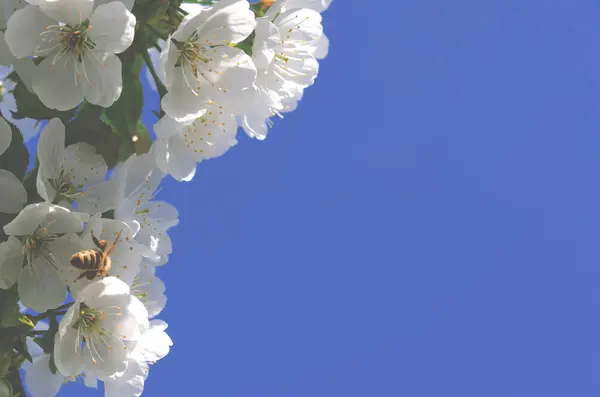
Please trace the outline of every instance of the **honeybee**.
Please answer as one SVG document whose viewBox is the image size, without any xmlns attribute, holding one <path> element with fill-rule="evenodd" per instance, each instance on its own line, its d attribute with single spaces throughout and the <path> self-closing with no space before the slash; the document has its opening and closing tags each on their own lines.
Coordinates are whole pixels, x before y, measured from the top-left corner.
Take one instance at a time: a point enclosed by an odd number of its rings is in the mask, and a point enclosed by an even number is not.
<svg viewBox="0 0 600 397">
<path fill-rule="evenodd" d="M 111 260 L 109 255 L 113 252 L 122 233 L 122 231 L 120 231 L 112 245 L 108 246 L 107 240 L 98 240 L 92 233 L 92 239 L 99 250 L 95 249 L 83 250 L 72 255 L 70 259 L 70 264 L 79 269 L 86 270 L 75 281 L 85 277 L 89 280 L 93 280 L 95 277 L 100 276 L 103 278 L 107 276 L 111 268 Z"/>
</svg>

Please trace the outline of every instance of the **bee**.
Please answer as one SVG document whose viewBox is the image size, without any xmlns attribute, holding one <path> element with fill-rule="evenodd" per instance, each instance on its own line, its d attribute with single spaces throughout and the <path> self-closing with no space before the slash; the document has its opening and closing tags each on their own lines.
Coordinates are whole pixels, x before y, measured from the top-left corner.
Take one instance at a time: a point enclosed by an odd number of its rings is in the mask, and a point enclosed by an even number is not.
<svg viewBox="0 0 600 397">
<path fill-rule="evenodd" d="M 100 276 L 103 278 L 107 276 L 111 268 L 111 263 L 110 254 L 113 252 L 122 233 L 122 231 L 118 233 L 118 234 L 113 244 L 109 246 L 106 240 L 98 240 L 92 233 L 92 238 L 98 249 L 83 250 L 72 255 L 70 259 L 70 264 L 79 269 L 86 270 L 75 281 L 85 277 L 89 280 L 93 280 L 95 277 Z"/>
</svg>

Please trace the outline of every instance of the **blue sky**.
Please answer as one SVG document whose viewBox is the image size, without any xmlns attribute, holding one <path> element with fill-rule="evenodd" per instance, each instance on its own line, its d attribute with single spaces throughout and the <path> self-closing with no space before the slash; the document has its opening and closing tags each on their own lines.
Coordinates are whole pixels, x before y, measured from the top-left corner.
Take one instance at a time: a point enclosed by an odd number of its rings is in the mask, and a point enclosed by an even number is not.
<svg viewBox="0 0 600 397">
<path fill-rule="evenodd" d="M 320 76 L 295 113 L 278 122 L 264 143 L 240 137 L 240 144 L 223 157 L 200 164 L 193 183 L 166 182 L 160 198 L 174 203 L 180 211 L 180 225 L 172 231 L 174 254 L 158 275 L 166 281 L 169 303 L 162 315 L 175 342 L 171 354 L 152 368 L 144 397 L 175 395 L 218 397 L 467 397 L 596 396 L 600 391 L 600 240 L 600 50 L 600 5 L 593 1 L 379 1 L 337 0 L 324 15 L 325 29 L 332 41 L 330 57 L 322 63 Z M 81 387 L 69 386 L 62 395 L 80 396 Z"/>
</svg>

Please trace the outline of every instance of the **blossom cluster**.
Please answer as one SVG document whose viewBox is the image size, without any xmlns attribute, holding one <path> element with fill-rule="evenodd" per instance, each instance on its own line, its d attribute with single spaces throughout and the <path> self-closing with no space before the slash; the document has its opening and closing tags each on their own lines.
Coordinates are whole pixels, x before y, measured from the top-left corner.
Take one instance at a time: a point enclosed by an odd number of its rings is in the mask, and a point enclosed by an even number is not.
<svg viewBox="0 0 600 397">
<path fill-rule="evenodd" d="M 11 169 L 0 169 L 0 214 L 12 214 L 2 226 L 6 240 L 0 244 L 0 293 L 14 291 L 23 309 L 18 321 L 23 325 L 29 353 L 14 348 L 11 353 L 32 361 L 26 368 L 26 387 L 33 397 L 54 396 L 64 384 L 82 378 L 85 385 L 94 388 L 103 381 L 106 397 L 141 396 L 150 365 L 166 356 L 172 345 L 165 322 L 157 319 L 166 304 L 165 286 L 155 272 L 168 262 L 172 249 L 169 229 L 179 223 L 176 207 L 155 197 L 165 176 L 181 181 L 191 181 L 199 162 L 223 155 L 237 143 L 236 136 L 241 128 L 250 138 L 265 139 L 276 118 L 296 109 L 305 89 L 315 82 L 321 60 L 327 55 L 329 42 L 323 31 L 320 14 L 328 8 L 330 0 L 266 0 L 252 4 L 245 0 L 222 0 L 203 5 L 172 0 L 6 0 L 0 22 L 0 115 L 0 163 L 15 145 L 39 134 L 36 166 L 24 176 Z M 111 123 L 110 117 L 123 110 L 119 100 L 131 87 L 126 84 L 139 53 L 146 63 L 150 84 L 161 95 L 159 118 L 152 130 L 156 138 L 146 150 L 129 150 L 131 142 L 121 144 L 118 160 L 112 165 L 100 148 L 80 137 L 77 130 L 91 109 L 100 109 L 93 117 L 121 138 L 132 124 Z M 33 95 L 45 110 L 39 120 L 17 115 L 24 110 L 18 95 Z M 133 120 L 132 142 L 139 140 L 137 121 Z M 12 368 L 19 360 L 10 355 Z M 22 84 L 22 94 L 18 94 L 15 85 Z"/>
</svg>

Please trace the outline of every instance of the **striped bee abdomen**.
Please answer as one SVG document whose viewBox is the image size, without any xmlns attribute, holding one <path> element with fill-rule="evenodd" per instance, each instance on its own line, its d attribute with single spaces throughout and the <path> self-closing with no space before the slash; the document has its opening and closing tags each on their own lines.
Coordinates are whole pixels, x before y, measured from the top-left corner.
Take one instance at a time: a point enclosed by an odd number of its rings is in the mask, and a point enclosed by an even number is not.
<svg viewBox="0 0 600 397">
<path fill-rule="evenodd" d="M 103 253 L 96 250 L 91 249 L 89 250 L 81 251 L 71 256 L 70 263 L 75 267 L 84 270 L 89 270 L 98 268 L 102 263 L 103 257 Z"/>
</svg>

